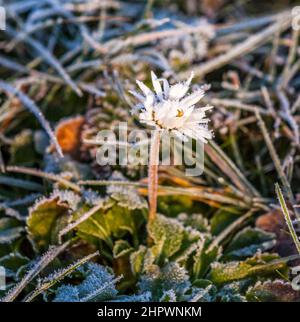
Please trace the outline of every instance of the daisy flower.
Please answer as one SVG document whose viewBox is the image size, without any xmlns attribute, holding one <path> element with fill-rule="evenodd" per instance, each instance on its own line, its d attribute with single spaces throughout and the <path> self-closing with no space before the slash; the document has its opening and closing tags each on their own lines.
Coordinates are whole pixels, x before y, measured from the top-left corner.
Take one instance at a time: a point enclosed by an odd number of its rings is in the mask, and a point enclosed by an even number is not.
<svg viewBox="0 0 300 322">
<path fill-rule="evenodd" d="M 208 128 L 209 119 L 205 117 L 206 111 L 212 109 L 212 106 L 198 107 L 195 106 L 203 97 L 209 86 L 204 86 L 194 92 L 189 93 L 191 82 L 193 78 L 193 72 L 187 81 L 178 83 L 171 86 L 165 78 L 159 78 L 151 71 L 152 82 L 154 91 L 149 88 L 141 81 L 136 81 L 142 93 L 131 91 L 129 92 L 138 99 L 139 103 L 134 107 L 133 112 L 138 114 L 140 122 L 161 131 L 170 131 L 180 138 L 185 140 L 189 137 L 206 143 L 208 139 L 212 139 L 212 132 Z"/>
</svg>

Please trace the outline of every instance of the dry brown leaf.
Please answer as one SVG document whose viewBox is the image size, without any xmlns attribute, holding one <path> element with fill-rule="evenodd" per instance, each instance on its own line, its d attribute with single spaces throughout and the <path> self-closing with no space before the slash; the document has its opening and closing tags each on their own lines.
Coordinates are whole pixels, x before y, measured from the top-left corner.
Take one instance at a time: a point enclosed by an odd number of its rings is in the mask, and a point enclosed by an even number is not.
<svg viewBox="0 0 300 322">
<path fill-rule="evenodd" d="M 77 152 L 78 152 L 80 144 L 80 137 L 82 126 L 84 122 L 84 117 L 80 116 L 76 116 L 78 117 L 74 117 L 61 121 L 56 128 L 55 132 L 58 142 L 61 147 L 63 152 L 66 153 L 73 154 Z"/>
<path fill-rule="evenodd" d="M 265 231 L 274 233 L 276 236 L 276 244 L 274 250 L 282 256 L 287 256 L 296 254 L 297 252 L 296 248 L 292 239 L 288 231 L 282 212 L 278 210 L 274 210 L 261 216 L 256 220 L 256 226 L 261 229 L 265 230 Z"/>
</svg>

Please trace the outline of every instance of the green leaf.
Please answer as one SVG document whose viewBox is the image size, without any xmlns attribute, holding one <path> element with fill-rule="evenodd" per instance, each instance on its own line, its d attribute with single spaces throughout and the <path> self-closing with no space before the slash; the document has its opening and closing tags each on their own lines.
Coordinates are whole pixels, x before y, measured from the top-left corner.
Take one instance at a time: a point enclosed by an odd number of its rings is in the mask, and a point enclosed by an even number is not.
<svg viewBox="0 0 300 322">
<path fill-rule="evenodd" d="M 138 250 L 132 253 L 131 252 L 130 259 L 131 269 L 133 274 L 135 275 L 139 275 L 143 272 L 144 266 L 144 262 L 147 251 L 147 249 L 145 246 L 141 245 L 140 245 Z"/>
<path fill-rule="evenodd" d="M 234 261 L 226 263 L 214 262 L 211 268 L 210 279 L 216 284 L 222 284 L 237 280 L 239 280 L 250 277 L 267 276 L 278 276 L 277 270 L 282 274 L 286 274 L 287 268 L 286 263 L 281 260 L 278 260 L 278 256 L 274 254 L 265 254 L 259 254 L 255 256 L 244 261 Z"/>
<path fill-rule="evenodd" d="M 209 269 L 210 266 L 212 262 L 216 261 L 219 256 L 221 252 L 221 248 L 218 246 L 216 246 L 210 249 L 209 247 L 212 240 L 210 235 L 206 235 L 205 237 L 204 235 L 202 242 L 199 242 L 193 260 L 194 260 L 192 272 L 192 276 L 193 280 L 200 279 L 198 278 L 203 278 Z"/>
<path fill-rule="evenodd" d="M 144 221 L 144 218 L 140 210 L 132 210 L 120 206 L 115 203 L 111 207 L 111 200 L 108 208 L 104 207 L 104 209 L 101 209 L 94 214 L 76 227 L 79 232 L 99 238 L 104 241 L 112 248 L 113 248 L 112 238 L 120 239 L 128 233 L 136 237 L 138 229 Z"/>
<path fill-rule="evenodd" d="M 237 234 L 235 236 L 229 244 L 226 249 L 223 259 L 230 260 L 235 260 L 253 256 L 259 249 L 262 253 L 263 252 L 272 248 L 276 243 L 274 234 L 265 232 L 257 228 L 253 228 L 247 227 L 241 231 Z"/>
<path fill-rule="evenodd" d="M 115 242 L 113 249 L 113 254 L 114 258 L 118 258 L 123 256 L 126 255 L 127 255 L 133 251 L 133 249 L 131 246 L 127 241 L 123 240 L 119 240 Z"/>
<path fill-rule="evenodd" d="M 211 233 L 215 236 L 219 235 L 222 231 L 236 220 L 243 213 L 235 208 L 222 208 L 224 209 L 219 209 L 213 216 L 210 222 L 211 228 Z"/>
<path fill-rule="evenodd" d="M 19 225 L 18 221 L 12 218 L 1 218 L 0 221 L 0 244 L 7 244 L 12 242 L 21 236 L 21 235 L 24 230 L 23 226 L 19 226 Z"/>
<path fill-rule="evenodd" d="M 153 222 L 150 223 L 148 227 L 149 235 L 154 242 L 156 250 L 156 255 L 160 255 L 160 258 L 169 258 L 177 252 L 180 248 L 183 240 L 184 234 L 184 227 L 177 219 L 168 218 L 158 214 Z"/>
<path fill-rule="evenodd" d="M 30 211 L 29 215 L 27 219 L 27 228 L 29 235 L 29 237 L 33 244 L 35 249 L 39 252 L 45 251 L 48 247 L 50 245 L 56 244 L 58 241 L 58 234 L 61 229 L 66 226 L 70 217 L 70 207 L 69 203 L 61 199 L 59 195 L 55 195 L 47 199 L 44 199 L 37 203 Z"/>
</svg>

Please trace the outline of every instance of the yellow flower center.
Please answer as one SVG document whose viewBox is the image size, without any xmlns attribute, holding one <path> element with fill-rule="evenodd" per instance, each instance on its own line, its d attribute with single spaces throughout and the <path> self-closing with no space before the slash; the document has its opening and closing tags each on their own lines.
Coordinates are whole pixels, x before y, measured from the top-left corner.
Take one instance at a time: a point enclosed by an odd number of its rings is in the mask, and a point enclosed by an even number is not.
<svg viewBox="0 0 300 322">
<path fill-rule="evenodd" d="M 178 108 L 176 117 L 181 117 L 185 114 L 184 113 L 180 108 L 179 110 Z"/>
</svg>

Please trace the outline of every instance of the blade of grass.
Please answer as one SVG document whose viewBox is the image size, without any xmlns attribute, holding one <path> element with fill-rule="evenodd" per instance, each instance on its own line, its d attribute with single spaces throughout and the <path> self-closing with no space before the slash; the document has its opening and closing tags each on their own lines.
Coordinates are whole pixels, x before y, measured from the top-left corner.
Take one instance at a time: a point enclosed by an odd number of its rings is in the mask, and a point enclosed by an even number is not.
<svg viewBox="0 0 300 322">
<path fill-rule="evenodd" d="M 256 116 L 258 120 L 258 124 L 260 128 L 267 146 L 277 172 L 279 177 L 291 203 L 295 205 L 295 202 L 293 194 L 289 183 L 280 163 L 280 161 L 276 151 L 269 134 L 265 124 L 259 112 L 256 109 Z M 300 220 L 300 216 L 296 213 L 297 216 Z"/>
<path fill-rule="evenodd" d="M 8 83 L 0 80 L 0 89 L 1 89 L 9 94 L 17 97 L 22 103 L 38 120 L 49 136 L 55 147 L 60 157 L 63 157 L 63 153 L 55 135 L 52 130 L 49 123 L 45 118 L 38 107 L 29 97 L 19 90 Z"/>
<path fill-rule="evenodd" d="M 282 211 L 287 225 L 296 247 L 299 254 L 300 254 L 300 242 L 293 225 L 288 209 L 283 196 L 282 192 L 278 183 L 275 183 L 275 189 L 279 202 L 281 206 Z"/>
<path fill-rule="evenodd" d="M 30 302 L 40 294 L 44 292 L 59 282 L 79 267 L 96 256 L 100 254 L 97 250 L 96 252 L 84 257 L 84 258 L 79 259 L 78 261 L 64 269 L 58 272 L 43 279 L 41 285 L 38 287 L 24 299 L 24 302 Z"/>
<path fill-rule="evenodd" d="M 55 247 L 50 247 L 48 251 L 40 258 L 23 278 L 13 289 L 11 289 L 5 297 L 1 299 L 1 302 L 13 302 L 16 298 L 23 290 L 41 271 L 53 260 L 71 244 L 71 240 L 70 240 L 65 243 L 59 246 Z"/>
</svg>

